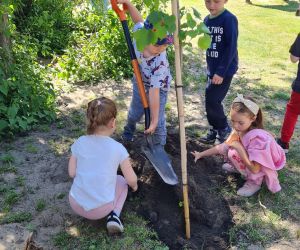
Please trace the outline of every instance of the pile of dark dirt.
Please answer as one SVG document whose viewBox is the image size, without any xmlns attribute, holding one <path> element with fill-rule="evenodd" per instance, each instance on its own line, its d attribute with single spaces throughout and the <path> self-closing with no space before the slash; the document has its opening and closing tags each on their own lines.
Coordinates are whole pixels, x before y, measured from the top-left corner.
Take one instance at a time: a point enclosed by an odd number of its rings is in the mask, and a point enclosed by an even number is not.
<svg viewBox="0 0 300 250">
<path fill-rule="evenodd" d="M 188 177 L 189 199 L 191 230 L 191 239 L 187 240 L 185 236 L 185 226 L 181 180 L 180 143 L 178 135 L 168 135 L 168 140 L 165 148 L 171 159 L 174 170 L 179 178 L 179 184 L 175 186 L 166 185 L 141 152 L 141 145 L 145 140 L 143 135 L 139 134 L 133 143 L 127 147 L 130 153 L 132 160 L 132 164 L 139 177 L 140 181 L 139 190 L 134 199 L 129 197 L 132 202 L 127 202 L 126 207 L 135 211 L 149 221 L 149 226 L 153 228 L 158 234 L 159 238 L 168 245 L 170 249 L 227 249 L 229 244 L 229 237 L 228 232 L 232 224 L 232 215 L 227 201 L 222 197 L 218 191 L 218 187 L 227 183 L 226 178 L 222 172 L 220 167 L 222 163 L 221 159 L 217 157 L 210 157 L 202 159 L 195 163 L 193 157 L 190 152 L 196 150 L 201 151 L 205 147 L 192 139 L 187 139 L 187 147 L 188 157 L 187 161 Z M 137 198 L 138 202 L 133 201 Z"/>
</svg>

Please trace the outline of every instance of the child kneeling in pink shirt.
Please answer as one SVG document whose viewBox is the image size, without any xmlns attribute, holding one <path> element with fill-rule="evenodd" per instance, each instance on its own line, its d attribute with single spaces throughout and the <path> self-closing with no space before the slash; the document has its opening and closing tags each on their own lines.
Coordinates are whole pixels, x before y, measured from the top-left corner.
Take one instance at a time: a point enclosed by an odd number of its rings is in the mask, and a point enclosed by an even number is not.
<svg viewBox="0 0 300 250">
<path fill-rule="evenodd" d="M 277 143 L 272 135 L 263 129 L 263 125 L 262 112 L 258 105 L 250 98 L 245 98 L 241 95 L 238 94 L 231 107 L 230 114 L 233 131 L 225 142 L 202 152 L 193 151 L 192 153 L 195 158 L 195 163 L 199 159 L 208 156 L 219 154 L 223 155 L 227 162 L 223 164 L 222 169 L 228 172 L 240 173 L 246 180 L 245 184 L 237 192 L 238 195 L 248 197 L 253 195 L 260 189 L 263 182 L 265 182 L 269 190 L 273 193 L 280 191 L 281 187 L 279 183 L 277 171 L 283 168 L 286 162 L 285 154 L 282 148 Z"/>
</svg>

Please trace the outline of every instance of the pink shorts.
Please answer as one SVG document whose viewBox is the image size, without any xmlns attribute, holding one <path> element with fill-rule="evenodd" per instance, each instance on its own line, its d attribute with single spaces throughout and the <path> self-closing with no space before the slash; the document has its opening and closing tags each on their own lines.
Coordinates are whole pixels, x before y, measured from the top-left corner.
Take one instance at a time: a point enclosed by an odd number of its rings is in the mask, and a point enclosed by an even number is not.
<svg viewBox="0 0 300 250">
<path fill-rule="evenodd" d="M 126 199 L 128 191 L 128 186 L 126 181 L 123 176 L 118 175 L 117 178 L 115 194 L 115 200 L 106 204 L 96 208 L 88 211 L 84 210 L 84 208 L 78 204 L 74 198 L 70 195 L 69 194 L 69 199 L 70 205 L 73 211 L 77 214 L 83 217 L 88 219 L 95 220 L 100 219 L 105 217 L 112 211 L 113 211 L 119 216 L 120 214 Z"/>
</svg>

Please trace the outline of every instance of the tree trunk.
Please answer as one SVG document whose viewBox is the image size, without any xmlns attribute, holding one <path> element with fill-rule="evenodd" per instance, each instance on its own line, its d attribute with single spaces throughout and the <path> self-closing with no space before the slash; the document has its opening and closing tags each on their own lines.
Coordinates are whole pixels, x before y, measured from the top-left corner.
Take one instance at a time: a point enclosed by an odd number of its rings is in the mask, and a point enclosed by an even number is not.
<svg viewBox="0 0 300 250">
<path fill-rule="evenodd" d="M 2 48 L 1 55 L 3 62 L 5 68 L 4 69 L 5 74 L 9 73 L 8 72 L 9 65 L 12 63 L 12 59 L 11 42 L 10 37 L 6 35 L 6 31 L 8 30 L 8 21 L 9 23 L 8 15 L 9 14 L 5 13 L 0 16 L 1 19 L 0 24 L 0 47 Z"/>
</svg>

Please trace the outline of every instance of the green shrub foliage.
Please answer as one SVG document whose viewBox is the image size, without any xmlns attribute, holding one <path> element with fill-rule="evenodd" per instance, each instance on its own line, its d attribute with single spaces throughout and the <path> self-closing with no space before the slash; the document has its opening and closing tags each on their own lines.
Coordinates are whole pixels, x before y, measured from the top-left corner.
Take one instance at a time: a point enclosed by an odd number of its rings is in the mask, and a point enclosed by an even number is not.
<svg viewBox="0 0 300 250">
<path fill-rule="evenodd" d="M 64 49 L 68 43 L 72 30 L 74 27 L 73 22 L 72 11 L 76 1 L 47 0 L 33 0 L 30 5 L 24 3 L 19 7 L 15 13 L 16 14 L 14 19 L 18 32 L 25 34 L 29 34 L 38 47 L 39 55 L 45 57 L 52 57 L 53 52 L 54 53 L 62 54 Z"/>
<path fill-rule="evenodd" d="M 58 58 L 57 69 L 57 77 L 73 82 L 78 82 L 95 81 L 99 79 L 109 79 L 107 78 L 119 79 L 123 77 L 130 77 L 132 70 L 129 55 L 121 24 L 114 12 L 110 10 L 104 13 L 95 13 L 90 11 L 87 6 L 81 6 L 80 11 L 76 12 L 75 15 L 76 24 L 77 28 L 73 32 L 69 47 L 66 50 L 63 56 Z"/>
<path fill-rule="evenodd" d="M 5 52 L 0 49 L 0 136 L 12 135 L 16 133 L 25 131 L 29 129 L 35 124 L 45 121 L 50 121 L 54 119 L 55 115 L 54 107 L 55 99 L 55 94 L 50 81 L 47 81 L 44 68 L 39 65 L 36 60 L 37 56 L 37 48 L 34 44 L 30 43 L 28 37 L 18 35 L 13 41 L 12 47 L 13 61 L 9 66 L 7 71 L 2 70 L 8 66 L 4 66 L 5 60 Z"/>
</svg>

